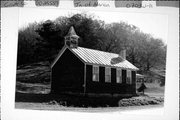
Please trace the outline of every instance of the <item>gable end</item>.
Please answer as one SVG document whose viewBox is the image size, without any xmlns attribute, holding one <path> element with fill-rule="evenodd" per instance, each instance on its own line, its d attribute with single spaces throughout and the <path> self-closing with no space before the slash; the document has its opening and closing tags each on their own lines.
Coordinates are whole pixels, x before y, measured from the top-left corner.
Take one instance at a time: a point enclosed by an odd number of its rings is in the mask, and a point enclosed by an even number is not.
<svg viewBox="0 0 180 120">
<path fill-rule="evenodd" d="M 67 49 L 70 51 L 79 59 L 84 63 L 85 63 L 83 59 L 81 58 L 76 54 L 69 48 L 67 48 L 69 47 L 65 45 L 60 51 L 54 61 L 52 62 L 51 67 L 52 69 L 53 67 L 59 59 L 64 53 Z"/>
</svg>

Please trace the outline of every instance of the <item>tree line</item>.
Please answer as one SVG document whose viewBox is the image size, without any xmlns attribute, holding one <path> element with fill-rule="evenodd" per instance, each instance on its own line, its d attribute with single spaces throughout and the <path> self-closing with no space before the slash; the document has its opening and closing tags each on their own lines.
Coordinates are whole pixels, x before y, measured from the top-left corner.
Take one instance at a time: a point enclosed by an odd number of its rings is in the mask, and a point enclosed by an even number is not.
<svg viewBox="0 0 180 120">
<path fill-rule="evenodd" d="M 18 37 L 18 54 L 17 65 L 32 63 L 42 61 L 48 61 L 52 62 L 52 61 L 56 56 L 59 51 L 64 45 L 64 37 L 67 33 L 71 25 L 75 27 L 76 32 L 80 37 L 79 42 L 79 46 L 94 49 L 105 51 L 107 52 L 120 53 L 121 50 L 126 49 L 127 53 L 127 59 L 132 63 L 143 71 L 148 71 L 152 68 L 165 67 L 166 53 L 166 46 L 161 39 L 155 38 L 152 35 L 144 33 L 137 27 L 133 25 L 128 24 L 124 22 L 119 22 L 107 24 L 101 20 L 95 19 L 95 16 L 89 15 L 83 13 L 81 14 L 75 14 L 71 16 L 61 16 L 54 20 L 49 20 L 42 22 L 38 22 L 40 23 L 35 22 L 30 24 L 26 27 L 19 30 Z"/>
</svg>

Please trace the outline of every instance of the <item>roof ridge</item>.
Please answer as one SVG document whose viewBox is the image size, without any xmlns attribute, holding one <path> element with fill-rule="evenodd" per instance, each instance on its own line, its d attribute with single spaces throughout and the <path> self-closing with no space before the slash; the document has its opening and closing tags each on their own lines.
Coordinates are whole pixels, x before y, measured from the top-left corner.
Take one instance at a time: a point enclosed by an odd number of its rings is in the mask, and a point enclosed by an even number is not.
<svg viewBox="0 0 180 120">
<path fill-rule="evenodd" d="M 78 46 L 77 48 L 80 48 L 87 49 L 95 51 L 104 52 L 106 53 L 119 55 L 118 53 L 108 52 L 100 50 L 88 48 Z M 76 48 L 75 47 L 75 49 L 76 49 Z M 120 57 L 121 57 L 122 56 L 120 56 Z"/>
<path fill-rule="evenodd" d="M 118 67 L 126 69 L 130 69 L 137 70 L 139 69 L 127 60 L 122 58 L 122 56 L 120 56 L 120 55 L 116 53 L 112 53 L 98 50 L 87 48 L 77 46 L 79 47 L 75 48 L 70 48 L 74 53 L 75 54 L 83 60 L 84 62 L 89 63 L 103 65 L 113 67 Z"/>
</svg>

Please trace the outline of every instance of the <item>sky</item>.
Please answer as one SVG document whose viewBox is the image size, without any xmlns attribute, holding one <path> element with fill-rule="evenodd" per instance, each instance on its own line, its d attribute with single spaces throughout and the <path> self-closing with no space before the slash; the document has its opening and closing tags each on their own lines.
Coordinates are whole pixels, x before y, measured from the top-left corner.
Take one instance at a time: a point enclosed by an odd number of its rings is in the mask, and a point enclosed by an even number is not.
<svg viewBox="0 0 180 120">
<path fill-rule="evenodd" d="M 55 20 L 57 17 L 62 16 L 66 16 L 78 13 L 86 12 L 87 14 L 94 15 L 96 19 L 102 20 L 106 23 L 118 22 L 122 21 L 128 23 L 128 24 L 132 24 L 140 28 L 140 30 L 144 32 L 145 33 L 151 34 L 153 37 L 162 39 L 165 42 L 163 43 L 167 43 L 168 31 L 168 17 L 167 15 L 159 14 L 140 13 L 120 12 L 115 12 L 91 11 L 74 10 L 62 9 L 51 9 L 33 8 L 35 9 L 29 8 L 25 8 L 27 9 L 20 9 L 19 26 L 19 28 L 25 27 L 30 23 L 44 21 L 49 19 L 50 20 Z"/>
</svg>

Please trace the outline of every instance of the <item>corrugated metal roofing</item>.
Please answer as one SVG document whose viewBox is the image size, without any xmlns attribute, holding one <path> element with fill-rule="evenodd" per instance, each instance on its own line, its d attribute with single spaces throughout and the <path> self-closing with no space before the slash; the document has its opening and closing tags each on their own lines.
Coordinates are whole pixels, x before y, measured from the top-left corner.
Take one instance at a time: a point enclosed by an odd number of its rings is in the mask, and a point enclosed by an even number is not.
<svg viewBox="0 0 180 120">
<path fill-rule="evenodd" d="M 77 56 L 81 58 L 84 62 L 94 64 L 103 65 L 107 66 L 116 67 L 127 69 L 138 70 L 138 68 L 136 67 L 128 61 L 124 59 L 120 56 L 118 54 L 112 53 L 96 50 L 80 47 L 76 47 L 78 48 L 70 48 Z"/>
</svg>

